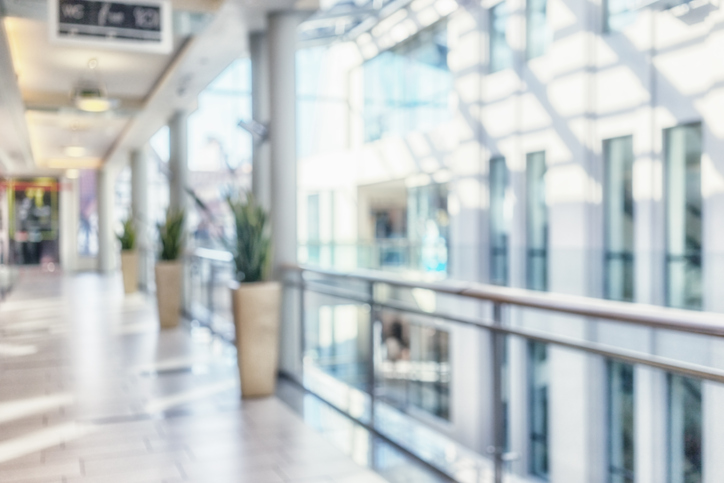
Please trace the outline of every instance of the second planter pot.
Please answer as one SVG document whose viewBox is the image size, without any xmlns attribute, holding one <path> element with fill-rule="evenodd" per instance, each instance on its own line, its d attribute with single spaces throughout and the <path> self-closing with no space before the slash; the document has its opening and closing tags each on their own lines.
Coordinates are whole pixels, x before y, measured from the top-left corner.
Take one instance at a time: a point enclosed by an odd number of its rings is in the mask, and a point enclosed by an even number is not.
<svg viewBox="0 0 724 483">
<path fill-rule="evenodd" d="M 121 250 L 121 267 L 124 289 L 125 294 L 135 293 L 138 288 L 138 253 L 134 250 Z"/>
<path fill-rule="evenodd" d="M 180 320 L 182 293 L 183 265 L 181 261 L 177 260 L 173 261 L 161 261 L 157 262 L 155 267 L 156 285 L 156 292 L 160 324 L 161 328 L 173 328 L 177 326 Z"/>
<path fill-rule="evenodd" d="M 258 282 L 260 283 L 237 284 L 232 285 L 232 303 L 236 332 L 236 341 L 242 396 L 244 398 L 264 397 L 272 395 L 275 389 L 278 365 L 281 286 L 278 282 Z"/>
</svg>

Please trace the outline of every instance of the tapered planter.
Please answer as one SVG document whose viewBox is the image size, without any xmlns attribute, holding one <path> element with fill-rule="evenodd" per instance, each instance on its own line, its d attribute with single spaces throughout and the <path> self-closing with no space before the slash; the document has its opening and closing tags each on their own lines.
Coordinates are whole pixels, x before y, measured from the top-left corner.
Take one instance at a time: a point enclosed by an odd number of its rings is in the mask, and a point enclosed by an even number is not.
<svg viewBox="0 0 724 483">
<path fill-rule="evenodd" d="M 179 260 L 172 261 L 160 261 L 156 263 L 155 270 L 156 292 L 160 324 L 161 328 L 173 328 L 177 326 L 180 319 L 182 293 L 183 263 Z"/>
<path fill-rule="evenodd" d="M 265 397 L 274 394 L 278 365 L 281 286 L 278 282 L 257 282 L 259 283 L 235 284 L 231 285 L 233 314 L 236 328 L 236 340 L 242 397 L 246 398 Z"/>
<path fill-rule="evenodd" d="M 121 250 L 121 267 L 124 289 L 125 294 L 135 293 L 138 288 L 138 253 L 134 250 Z"/>
</svg>

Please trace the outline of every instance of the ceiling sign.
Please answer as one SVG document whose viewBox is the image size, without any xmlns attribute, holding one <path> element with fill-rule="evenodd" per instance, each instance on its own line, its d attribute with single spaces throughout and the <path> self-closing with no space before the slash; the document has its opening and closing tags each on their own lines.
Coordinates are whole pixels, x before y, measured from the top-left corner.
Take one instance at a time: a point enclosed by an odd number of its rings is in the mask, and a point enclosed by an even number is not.
<svg viewBox="0 0 724 483">
<path fill-rule="evenodd" d="M 140 50 L 163 53 L 169 53 L 172 49 L 172 29 L 171 4 L 166 0 L 121 0 L 111 1 L 89 0 L 49 0 L 49 24 L 51 41 L 58 43 L 69 43 L 81 45 L 136 50 Z"/>
</svg>

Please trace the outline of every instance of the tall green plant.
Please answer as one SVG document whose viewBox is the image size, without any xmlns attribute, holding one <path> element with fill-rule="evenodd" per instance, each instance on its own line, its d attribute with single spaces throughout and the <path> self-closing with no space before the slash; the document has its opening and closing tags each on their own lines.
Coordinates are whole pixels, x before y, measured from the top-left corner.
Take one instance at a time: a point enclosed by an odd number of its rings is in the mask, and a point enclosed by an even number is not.
<svg viewBox="0 0 724 483">
<path fill-rule="evenodd" d="M 177 260 L 181 256 L 184 246 L 185 239 L 184 234 L 184 228 L 185 214 L 183 210 L 176 211 L 169 209 L 166 214 L 166 218 L 163 224 L 159 223 L 157 226 L 161 248 L 160 259 L 164 261 L 170 261 Z"/>
<path fill-rule="evenodd" d="M 229 244 L 229 249 L 233 253 L 238 282 L 249 283 L 263 281 L 267 277 L 270 260 L 271 242 L 267 226 L 268 216 L 264 209 L 257 203 L 253 195 L 249 193 L 244 199 L 227 197 L 227 201 L 234 217 L 235 236 Z"/>
<path fill-rule="evenodd" d="M 123 229 L 120 235 L 116 235 L 121 244 L 121 250 L 132 250 L 135 248 L 136 234 L 135 226 L 133 221 L 132 216 L 129 215 L 127 219 L 123 221 L 122 226 Z"/>
</svg>

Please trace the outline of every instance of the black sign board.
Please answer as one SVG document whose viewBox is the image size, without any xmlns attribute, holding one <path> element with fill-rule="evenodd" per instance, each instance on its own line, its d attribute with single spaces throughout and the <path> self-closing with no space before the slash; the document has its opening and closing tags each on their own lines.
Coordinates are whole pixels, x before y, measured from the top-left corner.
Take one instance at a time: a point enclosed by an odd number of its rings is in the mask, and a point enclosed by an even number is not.
<svg viewBox="0 0 724 483">
<path fill-rule="evenodd" d="M 52 17 L 58 18 L 54 34 L 58 39 L 88 39 L 130 41 L 146 44 L 160 44 L 164 42 L 165 32 L 168 28 L 165 24 L 167 18 L 164 14 L 163 3 L 148 1 L 129 2 L 123 1 L 73 0 L 56 0 L 57 9 Z"/>
</svg>

